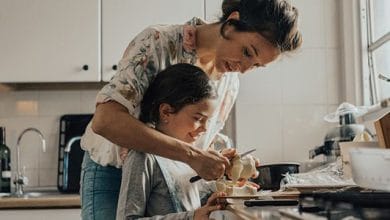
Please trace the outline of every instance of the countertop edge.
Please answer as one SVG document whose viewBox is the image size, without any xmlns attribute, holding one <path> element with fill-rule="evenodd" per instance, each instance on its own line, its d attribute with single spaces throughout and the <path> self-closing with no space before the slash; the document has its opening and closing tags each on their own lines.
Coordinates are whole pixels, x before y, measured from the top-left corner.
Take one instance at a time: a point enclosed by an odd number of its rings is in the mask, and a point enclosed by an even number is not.
<svg viewBox="0 0 390 220">
<path fill-rule="evenodd" d="M 50 197 L 30 198 L 8 198 L 0 199 L 0 210 L 9 209 L 37 209 L 42 208 L 40 209 L 53 208 L 80 208 L 81 206 L 80 199 L 80 195 L 69 195 L 65 196 L 58 196 L 60 197 L 54 196 Z"/>
</svg>

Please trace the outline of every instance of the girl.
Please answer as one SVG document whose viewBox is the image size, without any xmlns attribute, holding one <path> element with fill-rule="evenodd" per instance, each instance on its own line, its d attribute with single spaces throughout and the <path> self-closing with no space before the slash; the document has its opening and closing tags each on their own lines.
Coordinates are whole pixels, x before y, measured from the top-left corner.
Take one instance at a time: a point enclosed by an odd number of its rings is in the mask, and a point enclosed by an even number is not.
<svg viewBox="0 0 390 220">
<path fill-rule="evenodd" d="M 130 150 L 123 166 L 123 175 L 118 204 L 117 219 L 134 219 L 142 217 L 150 217 L 150 219 L 207 219 L 209 213 L 220 208 L 216 202 L 217 194 L 212 195 L 204 206 L 200 208 L 200 197 L 197 185 L 189 182 L 190 177 L 194 174 L 193 170 L 184 163 L 141 152 Z M 140 120 L 151 125 L 158 131 L 192 145 L 207 129 L 207 124 L 216 106 L 216 90 L 209 82 L 209 78 L 200 68 L 187 64 L 176 64 L 159 73 L 146 91 L 141 104 L 141 113 Z"/>
</svg>

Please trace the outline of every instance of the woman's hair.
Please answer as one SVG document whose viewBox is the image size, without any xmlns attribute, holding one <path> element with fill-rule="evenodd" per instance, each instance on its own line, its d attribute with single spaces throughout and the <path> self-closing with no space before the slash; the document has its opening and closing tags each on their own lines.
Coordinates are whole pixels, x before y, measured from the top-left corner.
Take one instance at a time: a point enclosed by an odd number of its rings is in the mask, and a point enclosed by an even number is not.
<svg viewBox="0 0 390 220">
<path fill-rule="evenodd" d="M 219 19 L 222 24 L 220 31 L 224 38 L 228 39 L 225 34 L 225 29 L 226 25 L 233 25 L 237 31 L 241 31 L 256 32 L 260 34 L 275 46 L 279 48 L 281 52 L 292 51 L 300 47 L 302 40 L 301 33 L 297 30 L 298 10 L 294 7 L 286 0 L 224 0 L 222 4 L 222 10 L 223 16 Z M 239 12 L 239 20 L 229 19 L 228 18 L 231 13 L 236 11 Z"/>
<path fill-rule="evenodd" d="M 146 123 L 152 123 L 156 125 L 160 120 L 159 108 L 161 104 L 165 103 L 170 105 L 174 110 L 173 114 L 179 111 L 185 106 L 189 104 L 194 104 L 206 98 L 217 98 L 216 90 L 210 83 L 209 77 L 207 75 L 203 70 L 193 65 L 183 63 L 173 65 L 158 73 L 156 77 L 146 91 L 141 104 L 141 109 L 140 120 Z"/>
</svg>

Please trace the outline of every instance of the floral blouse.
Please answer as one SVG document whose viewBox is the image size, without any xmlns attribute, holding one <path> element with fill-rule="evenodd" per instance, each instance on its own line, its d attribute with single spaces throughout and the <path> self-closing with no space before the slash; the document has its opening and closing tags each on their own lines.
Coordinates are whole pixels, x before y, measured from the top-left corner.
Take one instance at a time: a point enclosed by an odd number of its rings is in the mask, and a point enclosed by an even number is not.
<svg viewBox="0 0 390 220">
<path fill-rule="evenodd" d="M 204 23 L 198 18 L 194 18 L 183 25 L 157 25 L 148 27 L 136 36 L 128 45 L 118 66 L 118 71 L 106 86 L 104 86 L 98 94 L 96 98 L 96 103 L 102 103 L 113 100 L 121 104 L 127 108 L 130 115 L 138 118 L 140 113 L 140 104 L 144 94 L 150 83 L 159 72 L 171 65 L 179 63 L 186 63 L 195 64 L 197 60 L 196 51 L 196 30 L 195 26 Z M 205 148 L 209 146 L 216 135 L 222 129 L 237 96 L 239 82 L 237 73 L 230 73 L 224 75 L 221 79 L 215 82 L 218 90 L 218 112 L 211 118 L 209 128 L 205 135 L 198 139 L 194 146 Z M 81 141 L 81 147 L 90 154 L 92 160 L 104 166 L 109 165 L 120 167 L 122 166 L 122 160 L 120 159 L 118 146 L 92 131 L 90 123 L 87 127 Z"/>
</svg>

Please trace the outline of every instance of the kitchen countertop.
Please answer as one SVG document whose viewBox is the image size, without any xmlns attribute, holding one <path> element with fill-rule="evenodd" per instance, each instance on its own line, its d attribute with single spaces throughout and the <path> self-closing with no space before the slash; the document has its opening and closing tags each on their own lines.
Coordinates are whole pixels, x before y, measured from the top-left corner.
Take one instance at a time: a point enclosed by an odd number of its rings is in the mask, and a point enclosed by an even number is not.
<svg viewBox="0 0 390 220">
<path fill-rule="evenodd" d="M 305 216 L 301 216 L 297 210 L 297 206 L 275 206 L 253 207 L 247 207 L 242 204 L 237 204 L 233 205 L 228 205 L 226 210 L 216 211 L 212 212 L 209 219 L 216 220 L 253 220 L 257 219 L 268 220 L 286 220 L 295 219 L 293 220 L 300 219 L 311 219 L 309 218 L 305 218 Z M 295 216 L 293 215 L 300 216 L 300 218 L 293 217 Z"/>
<path fill-rule="evenodd" d="M 230 198 L 226 200 L 229 204 L 226 208 L 226 210 L 221 210 L 215 211 L 210 215 L 210 219 L 217 220 L 229 219 L 230 220 L 243 220 L 260 219 L 264 220 L 287 219 L 294 219 L 290 218 L 284 214 L 279 210 L 294 210 L 298 206 L 258 206 L 248 207 L 244 205 L 244 201 L 248 199 L 238 198 Z M 265 192 L 261 194 L 259 198 L 266 199 L 298 199 L 300 193 L 297 191 L 289 191 L 285 192 L 281 191 L 277 191 L 275 192 Z"/>
<path fill-rule="evenodd" d="M 43 208 L 41 209 L 50 208 L 80 208 L 80 198 L 79 194 L 63 194 L 58 192 L 44 193 L 37 192 L 36 194 L 29 192 L 23 197 L 8 197 L 6 196 L 0 197 L 0 209 L 32 209 Z"/>
<path fill-rule="evenodd" d="M 38 191 L 34 193 L 30 192 L 26 192 L 24 197 L 14 197 L 0 196 L 0 210 L 11 209 L 41 209 L 62 208 L 66 209 L 71 208 L 80 208 L 80 198 L 79 194 L 64 194 L 57 191 L 41 192 Z M 242 204 L 237 204 L 228 207 L 228 211 L 224 211 L 237 216 L 248 216 L 248 213 L 258 215 L 259 213 L 270 213 L 269 207 L 268 209 L 258 209 L 251 207 L 250 208 L 246 207 Z M 271 194 L 273 198 L 282 198 L 286 199 L 297 198 L 300 193 L 294 192 L 272 192 Z M 258 210 L 259 212 L 254 212 L 254 209 Z"/>
</svg>

